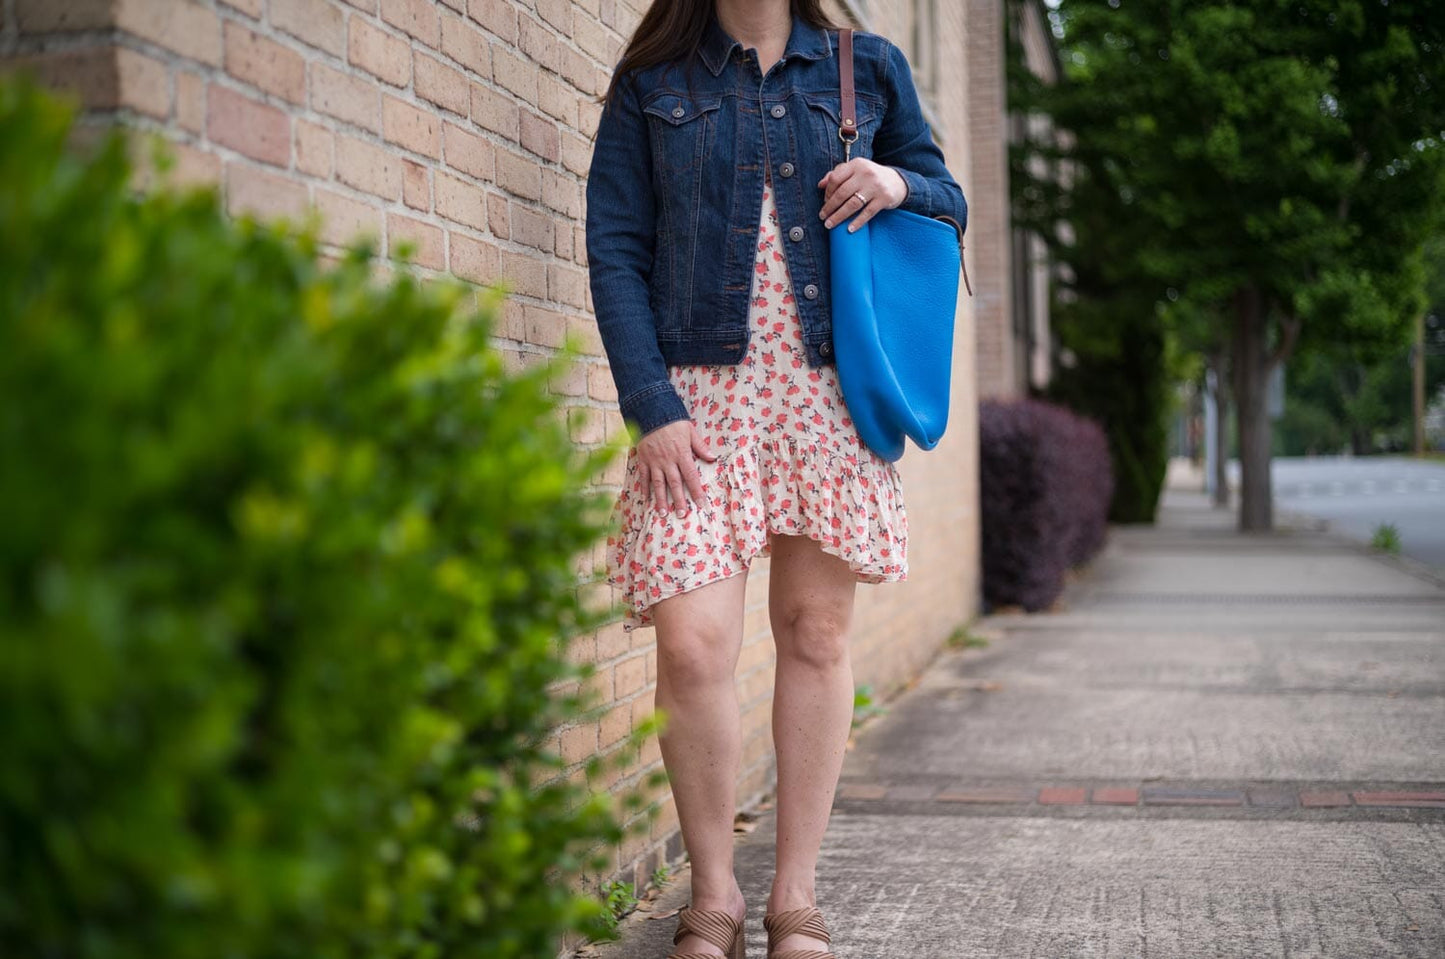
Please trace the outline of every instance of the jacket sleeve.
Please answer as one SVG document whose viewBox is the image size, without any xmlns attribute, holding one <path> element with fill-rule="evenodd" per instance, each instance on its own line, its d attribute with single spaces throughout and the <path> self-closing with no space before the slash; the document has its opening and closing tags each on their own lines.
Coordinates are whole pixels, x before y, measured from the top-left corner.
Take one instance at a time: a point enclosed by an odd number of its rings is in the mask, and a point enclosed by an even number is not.
<svg viewBox="0 0 1445 959">
<path fill-rule="evenodd" d="M 619 81 L 599 120 L 586 188 L 585 239 L 594 312 L 617 391 L 621 414 L 644 434 L 675 420 L 690 419 L 690 413 L 674 388 L 658 344 L 649 290 L 655 243 L 655 219 L 649 135 L 630 74 Z"/>
<path fill-rule="evenodd" d="M 884 88 L 887 102 L 882 123 L 874 139 L 873 161 L 898 169 L 909 191 L 899 208 L 926 216 L 948 215 L 957 220 L 960 230 L 967 229 L 967 205 L 962 189 L 948 170 L 941 150 L 934 140 L 922 113 L 910 66 L 901 49 L 885 38 Z"/>
</svg>

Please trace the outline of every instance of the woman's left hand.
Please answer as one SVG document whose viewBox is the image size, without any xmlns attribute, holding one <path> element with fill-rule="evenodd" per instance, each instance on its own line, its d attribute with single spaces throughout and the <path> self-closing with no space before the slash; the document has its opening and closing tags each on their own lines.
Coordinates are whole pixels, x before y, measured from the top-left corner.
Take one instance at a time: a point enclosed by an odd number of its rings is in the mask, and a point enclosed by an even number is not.
<svg viewBox="0 0 1445 959">
<path fill-rule="evenodd" d="M 879 211 L 898 207 L 907 196 L 908 188 L 900 173 L 892 167 L 879 164 L 867 158 L 859 157 L 842 163 L 830 170 L 817 185 L 825 190 L 820 215 L 828 229 L 851 217 L 848 228 L 851 233 Z"/>
</svg>

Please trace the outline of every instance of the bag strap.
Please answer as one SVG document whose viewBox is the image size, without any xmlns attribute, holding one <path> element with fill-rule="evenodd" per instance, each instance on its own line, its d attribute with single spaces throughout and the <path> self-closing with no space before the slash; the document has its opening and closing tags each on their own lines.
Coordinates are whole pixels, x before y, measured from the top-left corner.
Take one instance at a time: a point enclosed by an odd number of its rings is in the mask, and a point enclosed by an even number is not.
<svg viewBox="0 0 1445 959">
<path fill-rule="evenodd" d="M 962 271 L 962 276 L 968 295 L 973 296 L 966 268 L 966 262 L 964 256 L 963 232 L 958 222 L 952 217 L 945 215 L 939 215 L 934 218 L 946 221 L 952 225 L 958 233 L 959 241 L 960 264 Z"/>
<path fill-rule="evenodd" d="M 853 61 L 853 28 L 839 28 L 839 81 L 841 100 L 840 123 L 837 134 L 845 147 L 845 163 L 850 157 L 852 144 L 858 137 Z M 973 296 L 964 260 L 963 230 L 955 219 L 941 214 L 937 219 L 945 220 L 953 225 L 958 235 L 961 268 L 965 287 L 969 295 Z"/>
<path fill-rule="evenodd" d="M 852 36 L 853 32 L 851 28 L 839 28 L 839 60 L 841 103 L 840 124 L 838 134 L 845 147 L 845 161 L 850 159 L 851 144 L 858 139 L 852 46 Z"/>
</svg>

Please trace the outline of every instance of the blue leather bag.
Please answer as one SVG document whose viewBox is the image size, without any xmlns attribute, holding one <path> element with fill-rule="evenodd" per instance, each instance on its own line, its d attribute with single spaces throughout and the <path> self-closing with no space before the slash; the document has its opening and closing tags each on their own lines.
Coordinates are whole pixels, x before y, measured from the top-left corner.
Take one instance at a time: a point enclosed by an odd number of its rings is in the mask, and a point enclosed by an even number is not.
<svg viewBox="0 0 1445 959">
<path fill-rule="evenodd" d="M 852 233 L 843 221 L 829 231 L 834 348 L 840 385 L 850 415 L 864 444 L 889 463 L 901 458 L 908 437 L 924 450 L 934 449 L 945 431 L 949 412 L 954 326 L 963 250 L 959 225 L 950 217 L 927 217 L 900 209 L 881 210 Z M 852 30 L 842 29 L 839 34 L 842 107 L 839 134 L 848 156 L 849 128 L 856 126 L 852 78 Z"/>
</svg>

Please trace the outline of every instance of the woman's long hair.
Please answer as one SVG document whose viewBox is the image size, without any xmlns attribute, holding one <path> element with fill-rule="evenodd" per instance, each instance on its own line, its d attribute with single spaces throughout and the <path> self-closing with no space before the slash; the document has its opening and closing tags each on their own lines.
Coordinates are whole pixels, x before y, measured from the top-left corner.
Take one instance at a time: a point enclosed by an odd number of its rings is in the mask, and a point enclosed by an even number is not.
<svg viewBox="0 0 1445 959">
<path fill-rule="evenodd" d="M 611 100 L 620 78 L 629 73 L 662 63 L 679 62 L 686 64 L 689 76 L 716 0 L 653 0 L 627 44 L 606 90 L 598 101 L 604 109 Z M 837 29 L 839 25 L 832 22 L 822 10 L 821 0 L 790 0 L 790 11 L 813 26 L 826 29 Z"/>
</svg>

